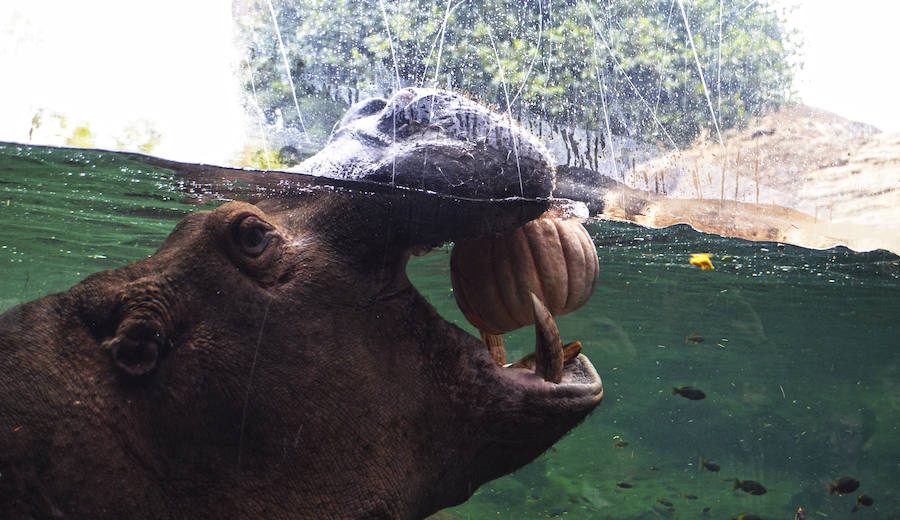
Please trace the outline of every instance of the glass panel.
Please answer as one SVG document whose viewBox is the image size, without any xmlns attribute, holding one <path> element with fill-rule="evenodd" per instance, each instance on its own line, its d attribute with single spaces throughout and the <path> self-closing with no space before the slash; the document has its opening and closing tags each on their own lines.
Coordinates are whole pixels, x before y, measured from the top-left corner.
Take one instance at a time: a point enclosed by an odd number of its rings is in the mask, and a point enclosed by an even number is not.
<svg viewBox="0 0 900 520">
<path fill-rule="evenodd" d="M 328 145 L 347 110 L 372 96 L 389 99 L 406 87 L 449 89 L 479 101 L 541 140 L 556 168 L 555 196 L 585 202 L 591 217 L 584 222 L 599 257 L 599 282 L 584 307 L 557 320 L 563 342 L 579 340 L 605 383 L 604 403 L 570 434 L 526 467 L 482 486 L 467 503 L 444 510 L 437 518 L 742 518 L 791 518 L 801 506 L 809 518 L 842 517 L 855 510 L 875 516 L 896 512 L 900 415 L 897 344 L 900 301 L 900 104 L 896 103 L 897 72 L 884 51 L 897 48 L 894 27 L 900 8 L 877 2 L 658 0 L 425 0 L 114 2 L 40 1 L 3 2 L 0 11 L 0 197 L 1 310 L 71 287 L 98 270 L 114 269 L 153 254 L 180 219 L 200 209 L 214 209 L 226 200 L 308 195 L 323 185 L 382 196 L 397 187 L 393 173 L 377 187 L 346 182 L 311 157 Z M 408 277 L 446 320 L 478 336 L 454 300 L 448 245 L 409 262 Z M 501 335 L 510 362 L 532 352 L 535 333 L 528 327 Z M 404 184 L 413 193 L 408 222 L 435 221 L 429 189 Z M 851 492 L 827 487 L 846 475 L 862 483 Z M 443 194 L 473 212 L 484 202 Z M 523 190 L 513 206 L 536 204 Z M 519 159 L 518 140 L 507 152 Z"/>
</svg>

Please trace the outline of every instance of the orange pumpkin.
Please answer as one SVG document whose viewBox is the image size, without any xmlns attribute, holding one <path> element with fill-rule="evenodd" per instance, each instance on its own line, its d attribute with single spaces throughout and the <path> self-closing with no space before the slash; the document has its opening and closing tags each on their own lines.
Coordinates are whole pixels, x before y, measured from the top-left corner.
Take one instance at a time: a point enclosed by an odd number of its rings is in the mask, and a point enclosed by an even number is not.
<svg viewBox="0 0 900 520">
<path fill-rule="evenodd" d="M 592 239 L 578 219 L 563 219 L 546 214 L 517 229 L 501 235 L 456 243 L 451 254 L 451 279 L 457 303 L 468 320 L 484 334 L 502 334 L 533 323 L 533 305 L 528 292 L 534 292 L 554 316 L 562 315 L 577 309 L 587 301 L 592 293 L 598 278 L 598 259 Z"/>
</svg>

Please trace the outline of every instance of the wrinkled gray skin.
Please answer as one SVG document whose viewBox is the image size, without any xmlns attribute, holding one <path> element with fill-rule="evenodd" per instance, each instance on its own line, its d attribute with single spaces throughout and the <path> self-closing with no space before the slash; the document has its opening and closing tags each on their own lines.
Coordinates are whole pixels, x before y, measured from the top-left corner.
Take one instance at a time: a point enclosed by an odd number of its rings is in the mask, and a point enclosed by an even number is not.
<svg viewBox="0 0 900 520">
<path fill-rule="evenodd" d="M 465 500 L 483 483 L 525 465 L 582 420 L 603 396 L 600 380 L 584 355 L 567 364 L 562 384 L 547 383 L 527 371 L 496 366 L 479 340 L 442 319 L 411 285 L 404 272 L 409 253 L 440 242 L 516 226 L 539 214 L 547 204 L 460 203 L 435 195 L 422 199 L 393 188 L 382 194 L 318 189 L 303 197 L 250 204 L 235 202 L 185 217 L 151 258 L 91 276 L 69 290 L 15 307 L 0 317 L 0 517 L 12 518 L 419 518 Z M 419 123 L 398 130 L 394 145 L 392 125 L 379 127 L 392 104 L 372 100 L 350 111 L 330 144 L 301 169 L 339 177 L 343 163 L 350 177 L 366 179 L 365 160 L 379 163 L 369 173 L 383 177 L 392 151 L 397 151 L 398 176 L 437 189 L 485 199 L 519 190 L 518 176 L 511 182 L 503 143 Z M 529 142 L 519 165 L 530 194 L 548 195 L 553 178 L 539 147 Z M 474 104 L 443 93 L 432 111 L 451 113 Z M 392 100 L 394 110 L 428 96 L 429 92 L 403 91 Z M 485 129 L 500 120 L 482 109 L 472 112 Z M 455 149 L 459 168 L 426 164 L 451 158 Z M 467 154 L 494 159 L 479 165 L 466 162 Z M 451 177 L 434 180 L 438 167 Z"/>
<path fill-rule="evenodd" d="M 421 89 L 404 89 L 388 101 L 378 98 L 363 101 L 352 107 L 342 119 L 325 149 L 297 167 L 298 171 L 345 179 L 367 179 L 466 198 L 547 197 L 552 190 L 553 176 L 547 169 L 550 159 L 540 142 L 502 117 L 491 113 L 475 102 L 450 92 Z"/>
</svg>

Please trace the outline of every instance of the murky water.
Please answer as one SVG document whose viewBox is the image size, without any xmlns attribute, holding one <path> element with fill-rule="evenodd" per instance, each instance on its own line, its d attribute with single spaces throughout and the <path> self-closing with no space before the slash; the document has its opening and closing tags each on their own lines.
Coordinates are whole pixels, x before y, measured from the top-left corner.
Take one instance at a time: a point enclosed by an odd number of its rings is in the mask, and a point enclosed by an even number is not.
<svg viewBox="0 0 900 520">
<path fill-rule="evenodd" d="M 876 502 L 854 514 L 854 518 L 893 518 L 900 510 L 900 376 L 900 257 L 886 252 L 855 253 L 844 248 L 820 251 L 704 235 L 684 226 L 655 230 L 608 222 L 592 222 L 587 225 L 599 248 L 600 283 L 588 305 L 558 321 L 564 341 L 580 340 L 605 382 L 606 400 L 585 423 L 533 463 L 514 474 L 484 485 L 470 501 L 445 513 L 460 518 L 729 518 L 751 513 L 770 519 L 789 519 L 801 505 L 811 518 L 847 518 L 859 492 L 872 496 Z M 0 144 L 0 310 L 45 294 L 66 289 L 93 272 L 117 267 L 151 254 L 180 218 L 199 207 L 180 191 L 170 172 L 121 154 Z M 457 309 L 450 290 L 449 255 L 445 249 L 412 261 L 408 270 L 415 284 L 446 318 L 472 331 Z M 533 331 L 525 329 L 506 336 L 508 356 L 515 359 L 533 349 Z M 827 496 L 825 484 L 845 474 L 862 481 L 859 491 L 848 496 Z M 733 478 L 761 482 L 769 492 L 758 497 L 733 489 Z M 691 253 L 711 252 L 715 270 L 702 271 L 687 263 Z M 708 397 L 695 402 L 672 394 L 673 386 L 700 387 Z M 713 460 L 722 470 L 713 472 L 700 468 L 700 458 Z"/>
</svg>

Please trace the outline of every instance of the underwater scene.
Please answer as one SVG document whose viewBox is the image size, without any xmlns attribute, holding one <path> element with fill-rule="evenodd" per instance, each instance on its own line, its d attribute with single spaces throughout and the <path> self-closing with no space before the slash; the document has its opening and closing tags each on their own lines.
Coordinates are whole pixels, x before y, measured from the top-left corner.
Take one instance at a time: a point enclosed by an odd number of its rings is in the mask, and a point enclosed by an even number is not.
<svg viewBox="0 0 900 520">
<path fill-rule="evenodd" d="M 556 319 L 564 342 L 579 340 L 604 381 L 605 400 L 585 422 L 535 461 L 512 474 L 483 485 L 468 502 L 440 513 L 433 518 L 593 518 L 616 519 L 671 518 L 740 518 L 793 519 L 801 506 L 807 518 L 897 518 L 900 513 L 900 493 L 895 484 L 900 473 L 900 324 L 900 257 L 884 250 L 860 253 L 841 247 L 816 251 L 781 243 L 753 242 L 701 233 L 682 225 L 655 230 L 613 221 L 590 220 L 585 224 L 597 248 L 600 270 L 598 286 L 586 306 Z M 151 255 L 181 218 L 194 210 L 214 208 L 219 202 L 199 203 L 185 192 L 173 172 L 144 161 L 140 156 L 111 152 L 0 144 L 0 285 L 0 310 L 71 286 L 96 271 L 114 268 Z M 450 283 L 448 246 L 409 262 L 408 275 L 419 290 L 446 319 L 477 335 L 457 308 Z M 530 327 L 505 335 L 507 353 L 513 360 L 533 351 L 534 333 Z"/>
</svg>

